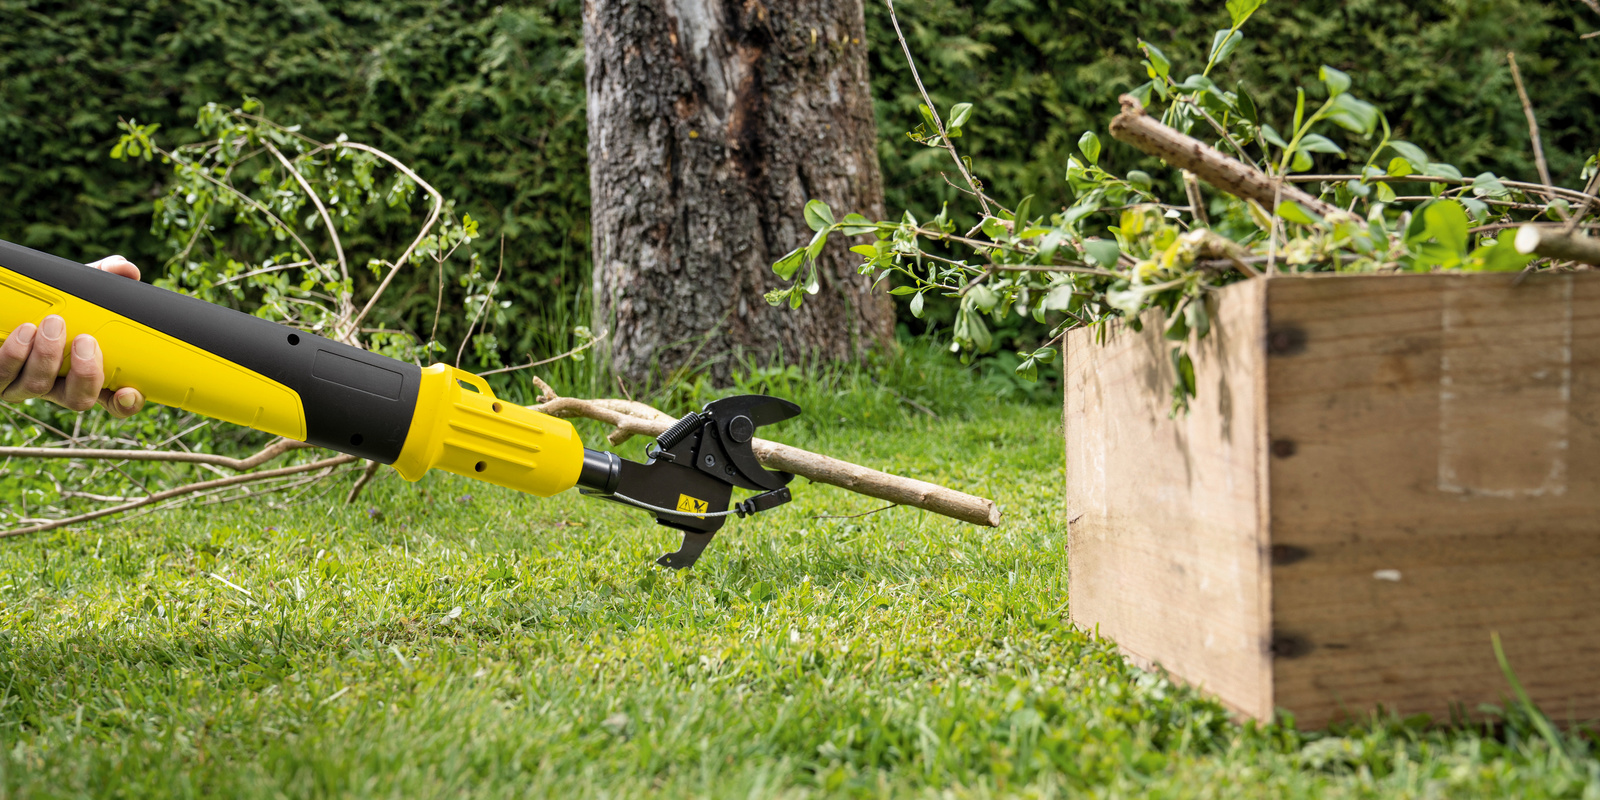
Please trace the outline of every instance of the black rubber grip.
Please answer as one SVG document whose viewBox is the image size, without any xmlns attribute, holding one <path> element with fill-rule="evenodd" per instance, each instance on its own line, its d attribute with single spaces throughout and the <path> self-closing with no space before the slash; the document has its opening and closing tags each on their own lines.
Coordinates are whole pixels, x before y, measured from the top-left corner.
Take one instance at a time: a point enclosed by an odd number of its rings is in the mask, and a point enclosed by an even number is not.
<svg viewBox="0 0 1600 800">
<path fill-rule="evenodd" d="M 0 240 L 0 266 L 194 346 L 288 387 L 299 394 L 307 424 L 307 443 L 391 465 L 399 456 L 412 423 L 421 379 L 421 368 L 174 292 L 127 279 Z"/>
</svg>

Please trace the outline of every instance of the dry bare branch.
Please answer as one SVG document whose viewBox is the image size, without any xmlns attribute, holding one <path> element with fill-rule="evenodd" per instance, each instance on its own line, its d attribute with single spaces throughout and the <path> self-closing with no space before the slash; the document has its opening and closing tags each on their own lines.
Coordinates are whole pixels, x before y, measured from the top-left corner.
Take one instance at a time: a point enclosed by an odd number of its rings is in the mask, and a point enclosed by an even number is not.
<svg viewBox="0 0 1600 800">
<path fill-rule="evenodd" d="M 122 513 L 182 496 L 323 469 L 357 461 L 356 456 L 343 455 L 327 459 L 263 472 L 248 473 L 204 482 L 194 483 L 155 493 L 135 501 L 112 507 L 99 509 L 72 517 L 39 522 L 33 525 L 0 532 L 0 539 L 48 531 Z"/>
<path fill-rule="evenodd" d="M 354 504 L 363 490 L 374 478 L 379 470 L 383 466 L 380 462 L 370 461 L 365 467 L 346 498 L 346 504 Z"/>
<path fill-rule="evenodd" d="M 1511 75 L 1516 89 L 1529 127 L 1531 143 L 1538 173 L 1543 184 L 1547 187 L 1554 187 L 1544 154 L 1539 129 L 1531 102 L 1522 80 L 1514 52 L 1508 52 L 1507 57 Z"/>
<path fill-rule="evenodd" d="M 179 451 L 105 449 L 59 447 L 0 447 L 0 458 L 75 459 L 89 460 L 142 461 L 185 463 L 218 467 L 236 472 L 247 472 L 289 451 L 312 447 L 304 443 L 287 439 L 279 439 L 254 455 L 242 459 L 210 454 Z"/>
</svg>

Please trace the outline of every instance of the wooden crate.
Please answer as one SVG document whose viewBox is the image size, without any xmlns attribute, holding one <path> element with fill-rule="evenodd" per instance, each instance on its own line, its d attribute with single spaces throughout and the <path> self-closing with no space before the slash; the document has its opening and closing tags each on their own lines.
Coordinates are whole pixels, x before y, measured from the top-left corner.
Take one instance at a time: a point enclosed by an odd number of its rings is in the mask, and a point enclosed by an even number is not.
<svg viewBox="0 0 1600 800">
<path fill-rule="evenodd" d="M 1142 334 L 1120 327 L 1071 334 L 1066 355 L 1065 421 L 1072 619 L 1113 639 L 1136 663 L 1159 666 L 1257 720 L 1286 708 L 1305 728 L 1366 714 L 1379 706 L 1404 715 L 1428 713 L 1441 722 L 1510 694 L 1491 647 L 1491 632 L 1498 632 L 1512 666 L 1534 700 L 1559 723 L 1600 718 L 1600 273 L 1555 276 L 1459 275 L 1285 277 L 1234 284 L 1217 294 L 1212 335 L 1192 350 L 1200 390 L 1188 416 L 1168 418 L 1173 373 L 1160 319 L 1148 320 Z"/>
</svg>

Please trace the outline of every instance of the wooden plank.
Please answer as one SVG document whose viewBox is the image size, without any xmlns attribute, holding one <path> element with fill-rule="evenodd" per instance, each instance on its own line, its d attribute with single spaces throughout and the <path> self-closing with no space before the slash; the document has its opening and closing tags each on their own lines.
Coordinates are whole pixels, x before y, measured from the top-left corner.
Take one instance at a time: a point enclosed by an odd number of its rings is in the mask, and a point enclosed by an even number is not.
<svg viewBox="0 0 1600 800">
<path fill-rule="evenodd" d="M 1519 285 L 1502 275 L 1347 276 L 1272 280 L 1267 297 L 1274 354 L 1267 363 L 1271 540 L 1282 557 L 1272 569 L 1272 622 L 1280 653 L 1273 666 L 1277 704 L 1296 712 L 1299 724 L 1314 727 L 1382 705 L 1403 714 L 1428 713 L 1439 719 L 1501 699 L 1509 690 L 1490 649 L 1490 631 L 1498 631 L 1520 680 L 1557 721 L 1600 718 L 1600 484 L 1600 275 L 1533 276 Z"/>
<path fill-rule="evenodd" d="M 1112 638 L 1136 663 L 1161 666 L 1176 678 L 1208 690 L 1238 712 L 1264 719 L 1272 714 L 1271 661 L 1267 651 L 1269 596 L 1263 485 L 1263 282 L 1253 281 L 1226 288 L 1215 302 L 1213 333 L 1193 353 L 1200 389 L 1188 415 L 1169 418 L 1172 368 L 1160 318 L 1150 319 L 1141 334 L 1116 325 L 1102 332 L 1081 329 L 1069 335 L 1066 348 L 1065 411 L 1071 612 L 1074 623 Z"/>
</svg>

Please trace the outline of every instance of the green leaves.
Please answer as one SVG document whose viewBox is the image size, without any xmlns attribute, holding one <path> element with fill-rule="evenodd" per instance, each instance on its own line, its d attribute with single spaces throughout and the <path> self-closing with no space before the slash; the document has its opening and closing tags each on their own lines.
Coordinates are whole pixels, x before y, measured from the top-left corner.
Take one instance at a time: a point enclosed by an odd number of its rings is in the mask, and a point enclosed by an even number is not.
<svg viewBox="0 0 1600 800">
<path fill-rule="evenodd" d="M 820 200 L 813 199 L 807 202 L 804 208 L 804 217 L 809 227 L 814 231 L 821 232 L 826 228 L 835 224 L 833 214 L 827 204 Z"/>
<path fill-rule="evenodd" d="M 1501 236 L 1494 244 L 1481 246 L 1474 251 L 1471 257 L 1473 267 L 1486 271 L 1521 271 L 1537 256 L 1519 252 L 1514 243 L 1514 235 Z"/>
<path fill-rule="evenodd" d="M 1023 359 L 1017 367 L 1014 372 L 1029 382 L 1036 382 L 1039 365 L 1053 362 L 1058 352 L 1052 347 L 1042 347 L 1030 352 L 1018 352 Z"/>
<path fill-rule="evenodd" d="M 993 337 L 980 314 L 963 303 L 962 307 L 958 312 L 952 333 L 957 343 L 970 350 L 980 353 L 989 352 L 993 347 Z"/>
<path fill-rule="evenodd" d="M 1456 200 L 1438 200 L 1430 203 L 1420 211 L 1420 227 L 1414 222 L 1408 237 L 1416 246 L 1415 264 L 1418 268 L 1437 267 L 1448 269 L 1460 266 L 1468 254 L 1468 234 L 1470 223 L 1465 208 Z"/>
<path fill-rule="evenodd" d="M 1232 27 L 1236 29 L 1241 27 L 1250 17 L 1257 10 L 1264 4 L 1265 0 L 1227 0 L 1226 7 L 1232 23 Z"/>
<path fill-rule="evenodd" d="M 1319 69 L 1319 79 L 1325 84 L 1330 97 L 1336 97 L 1347 91 L 1351 84 L 1351 79 L 1347 74 L 1330 66 L 1324 65 Z"/>
<path fill-rule="evenodd" d="M 773 271 L 784 280 L 790 280 L 803 262 L 806 254 L 806 248 L 795 248 L 773 265 Z"/>
<path fill-rule="evenodd" d="M 1241 116 L 1253 125 L 1259 124 L 1259 117 L 1257 107 L 1252 98 L 1244 89 L 1242 84 L 1236 84 L 1236 91 L 1237 103 Z"/>
<path fill-rule="evenodd" d="M 1429 203 L 1421 212 L 1406 235 L 1415 252 L 1414 269 L 1466 269 L 1476 271 L 1515 271 L 1523 269 L 1535 256 L 1517 252 L 1512 236 L 1504 236 L 1469 251 L 1471 223 L 1464 203 L 1456 200 L 1438 200 Z"/>
<path fill-rule="evenodd" d="M 1398 156 L 1404 159 L 1415 169 L 1425 169 L 1429 163 L 1426 153 L 1419 147 L 1409 142 L 1401 140 L 1391 140 L 1388 144 L 1389 148 L 1393 149 Z"/>
<path fill-rule="evenodd" d="M 1316 225 L 1323 221 L 1321 217 L 1306 209 L 1297 202 L 1290 200 L 1284 200 L 1279 205 L 1277 211 L 1278 216 L 1288 221 L 1305 225 Z"/>
<path fill-rule="evenodd" d="M 1172 393 L 1173 400 L 1172 415 L 1187 411 L 1190 398 L 1197 397 L 1197 384 L 1195 370 L 1192 360 L 1184 347 L 1174 347 L 1169 353 L 1174 372 L 1174 387 Z"/>
<path fill-rule="evenodd" d="M 1235 30 L 1225 30 L 1216 30 L 1208 59 L 1208 65 L 1213 66 L 1219 64 L 1232 54 L 1244 38 L 1242 32 Z"/>
<path fill-rule="evenodd" d="M 1013 233 L 1018 236 L 1022 236 L 1025 227 L 1031 218 L 1032 204 L 1035 195 L 1030 194 L 1023 198 L 1017 205 L 1015 213 L 1013 217 Z"/>
<path fill-rule="evenodd" d="M 973 109 L 973 104 L 969 103 L 959 103 L 952 106 L 948 115 L 947 131 L 951 133 L 952 137 L 958 135 L 955 131 L 965 124 L 970 117 Z"/>
<path fill-rule="evenodd" d="M 968 293 L 972 307 L 985 312 L 992 312 L 999 301 L 999 295 L 992 289 L 984 284 L 979 284 L 971 289 Z"/>
<path fill-rule="evenodd" d="M 1101 152 L 1101 143 L 1096 133 L 1091 130 L 1083 133 L 1078 142 L 1078 147 L 1085 157 L 1090 165 L 1098 164 L 1098 159 Z"/>
<path fill-rule="evenodd" d="M 1169 76 L 1171 65 L 1170 61 L 1159 48 L 1142 39 L 1137 41 L 1141 50 L 1146 56 L 1144 63 L 1149 77 L 1158 81 L 1165 81 Z"/>
<path fill-rule="evenodd" d="M 1111 239 L 1092 239 L 1083 241 L 1083 246 L 1086 257 L 1096 265 L 1108 269 L 1116 266 L 1121 254 L 1121 250 L 1117 242 Z"/>
<path fill-rule="evenodd" d="M 1427 233 L 1438 241 L 1461 253 L 1465 253 L 1470 222 L 1462 205 L 1455 201 L 1446 200 L 1430 204 L 1423 212 Z"/>
<path fill-rule="evenodd" d="M 1331 140 L 1324 136 L 1315 133 L 1304 136 L 1299 145 L 1299 149 L 1306 152 L 1344 155 L 1344 151 Z"/>
<path fill-rule="evenodd" d="M 1381 113 L 1374 105 L 1348 94 L 1342 93 L 1333 98 L 1332 105 L 1323 117 L 1347 130 L 1364 135 L 1371 135 L 1379 125 Z"/>
</svg>

